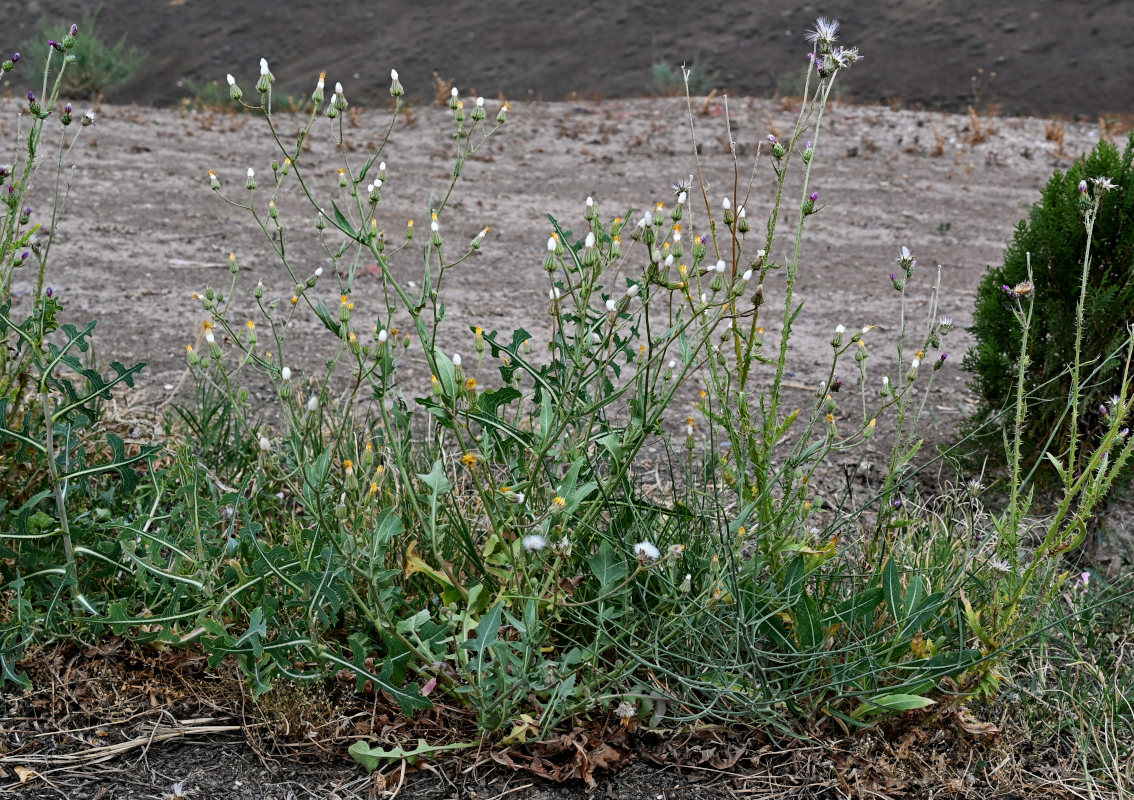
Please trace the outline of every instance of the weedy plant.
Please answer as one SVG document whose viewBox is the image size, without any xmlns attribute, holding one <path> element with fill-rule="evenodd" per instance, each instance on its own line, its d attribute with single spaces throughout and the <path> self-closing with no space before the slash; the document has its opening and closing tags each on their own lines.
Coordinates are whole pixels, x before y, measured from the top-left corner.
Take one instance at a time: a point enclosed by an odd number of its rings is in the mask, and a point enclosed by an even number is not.
<svg viewBox="0 0 1134 800">
<path fill-rule="evenodd" d="M 125 36 L 112 44 L 102 37 L 98 28 L 98 18 L 102 10 L 101 4 L 88 12 L 73 28 L 76 32 L 70 34 L 71 42 L 66 48 L 66 54 L 75 57 L 62 77 L 61 89 L 63 96 L 75 99 L 94 99 L 116 88 L 133 76 L 148 57 L 148 53 L 128 43 Z M 58 49 L 62 42 L 52 38 L 64 25 L 41 19 L 37 39 L 29 46 L 26 55 L 36 64 L 45 62 L 48 49 Z M 76 34 L 79 29 L 83 35 Z"/>
<path fill-rule="evenodd" d="M 569 717 L 607 711 L 627 727 L 671 728 L 698 720 L 753 720 L 798 733 L 800 721 L 851 728 L 888 714 L 932 705 L 945 684 L 951 694 L 994 693 L 1006 655 L 1032 635 L 1065 578 L 1060 559 L 1130 453 L 1118 423 L 1128 415 L 1129 396 L 1118 397 L 1107 433 L 1066 463 L 1067 507 L 1041 527 L 1027 519 L 1030 497 L 1015 493 L 1007 511 L 994 514 L 981 505 L 979 484 L 920 504 L 915 488 L 918 424 L 952 322 L 935 314 L 939 276 L 924 329 L 908 320 L 904 300 L 918 272 L 915 255 L 902 247 L 890 283 L 903 299 L 895 344 L 901 373 L 874 378 L 868 347 L 878 335 L 868 320 L 833 328 L 829 375 L 801 409 L 788 402 L 789 343 L 801 308 L 795 293 L 807 223 L 824 205 L 812 182 L 828 99 L 838 76 L 858 60 L 857 50 L 836 45 L 837 22 L 818 20 L 799 118 L 788 138 L 767 137 L 746 183 L 735 157 L 732 191 L 711 201 L 698 157 L 691 103 L 688 114 L 696 175 L 673 185 L 671 200 L 609 218 L 587 197 L 578 231 L 551 217 L 544 258 L 551 335 L 537 347 L 527 330 L 449 332 L 444 296 L 477 251 L 491 246 L 490 229 L 455 242 L 451 199 L 476 152 L 505 126 L 509 109 L 452 92 L 453 178 L 427 210 L 428 225 L 392 223 L 382 204 L 386 182 L 400 179 L 389 146 L 405 90 L 392 71 L 393 114 L 374 151 L 358 157 L 346 141 L 348 99 L 320 76 L 302 118 L 273 110 L 273 74 L 265 60 L 249 99 L 234 76 L 227 80 L 232 101 L 262 117 L 276 152 L 269 171 L 250 167 L 234 187 L 210 171 L 211 190 L 261 228 L 281 267 L 251 286 L 234 253 L 228 287 L 203 287 L 195 296 L 209 317 L 202 340 L 186 349 L 197 392 L 179 411 L 180 439 L 157 464 L 150 449 L 111 460 L 123 483 L 95 483 L 96 473 L 52 454 L 57 440 L 71 453 L 83 439 L 60 421 L 82 393 L 44 378 L 67 358 L 28 360 L 36 395 L 8 389 L 24 410 L 2 429 L 6 454 L 41 458 L 40 489 L 10 509 L 2 532 L 4 580 L 16 599 L 3 650 L 7 672 L 28 638 L 76 624 L 206 650 L 212 663 L 235 658 L 258 694 L 276 680 L 319 681 L 343 670 L 412 713 L 438 692 L 475 711 L 482 731 L 508 743 L 543 735 Z M 817 483 L 818 470 L 834 455 L 860 452 L 881 425 L 889 429 L 887 474 L 878 494 L 857 505 Z M 313 269 L 294 261 L 293 200 L 306 202 L 325 261 Z M 296 322 L 317 318 L 333 351 L 323 370 L 303 375 Z M 635 471 L 647 446 L 660 450 L 671 489 L 649 489 Z M 305 141 L 327 134 L 336 145 L 337 178 L 327 186 Z M 267 380 L 277 400 L 271 428 L 251 399 L 250 385 Z M 767 180 L 769 214 L 754 233 L 747 210 L 758 182 Z M 430 386 L 415 386 L 401 365 L 412 347 L 429 366 Z M 376 265 L 379 302 L 366 304 L 356 282 L 365 264 Z M 1034 293 L 1016 288 L 1016 320 L 1027 332 Z M 390 753 L 359 742 L 351 751 L 371 769 Z M 1029 396 L 1017 381 L 1015 458 Z M 772 272 L 784 274 L 782 306 L 765 302 Z M 63 535 L 81 519 L 92 540 L 80 550 Z M 29 352 L 46 336 L 7 324 Z M 237 296 L 254 299 L 254 319 L 238 316 Z M 835 372 L 852 360 L 857 379 L 845 386 Z M 151 463 L 146 484 L 131 484 L 141 463 Z M 111 386 L 87 370 L 95 395 Z M 79 477 L 96 486 L 75 497 Z"/>
</svg>

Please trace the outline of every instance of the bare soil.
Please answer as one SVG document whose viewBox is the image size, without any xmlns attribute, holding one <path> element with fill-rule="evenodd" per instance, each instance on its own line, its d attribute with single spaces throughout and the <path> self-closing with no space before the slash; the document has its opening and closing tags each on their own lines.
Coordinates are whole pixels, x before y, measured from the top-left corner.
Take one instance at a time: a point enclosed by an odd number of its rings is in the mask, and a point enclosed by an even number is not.
<svg viewBox="0 0 1134 800">
<path fill-rule="evenodd" d="M 1134 29 L 1134 6 L 1127 2 L 1014 2 L 887 0 L 825 2 L 638 0 L 565 4 L 551 0 L 511 1 L 446 0 L 442 14 L 435 3 L 389 0 L 380 3 L 249 0 L 237 3 L 220 0 L 103 0 L 98 30 L 112 43 L 122 36 L 150 54 L 140 73 L 107 96 L 112 102 L 176 104 L 200 86 L 234 73 L 250 89 L 259 57 L 267 57 L 277 69 L 280 91 L 306 95 L 320 70 L 343 83 L 351 100 L 373 104 L 385 99 L 387 70 L 398 68 L 412 100 L 421 104 L 432 96 L 432 72 L 493 98 L 500 92 L 511 99 L 561 100 L 569 97 L 630 97 L 659 91 L 650 68 L 657 62 L 697 64 L 712 86 L 739 96 L 765 96 L 795 90 L 807 50 L 801 35 L 820 13 L 844 21 L 842 42 L 859 46 L 867 58 L 841 90 L 848 100 L 963 112 L 972 103 L 1000 104 L 1006 114 L 1085 116 L 1131 112 L 1128 77 L 1134 57 L 1129 31 Z M 14 47 L 35 33 L 40 17 L 68 24 L 97 3 L 92 0 L 2 0 L 0 10 L 5 26 L 2 47 Z"/>
</svg>

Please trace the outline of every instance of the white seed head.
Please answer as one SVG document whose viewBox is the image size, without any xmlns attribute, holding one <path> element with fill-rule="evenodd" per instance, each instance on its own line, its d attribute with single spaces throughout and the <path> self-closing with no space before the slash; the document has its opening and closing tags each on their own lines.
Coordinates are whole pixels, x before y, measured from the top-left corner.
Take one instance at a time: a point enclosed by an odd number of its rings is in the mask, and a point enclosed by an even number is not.
<svg viewBox="0 0 1134 800">
<path fill-rule="evenodd" d="M 289 367 L 286 366 L 281 369 L 281 376 L 284 381 L 289 381 L 291 378 L 291 371 Z"/>
<path fill-rule="evenodd" d="M 455 98 L 459 96 L 459 92 L 457 88 L 452 86 L 451 91 L 451 97 Z"/>
<path fill-rule="evenodd" d="M 323 273 L 323 269 L 322 267 L 318 267 L 314 272 L 314 274 L 316 278 L 321 277 Z"/>
<path fill-rule="evenodd" d="M 687 194 L 685 191 L 681 191 L 677 199 L 677 205 L 684 205 L 687 199 Z"/>
<path fill-rule="evenodd" d="M 341 82 L 336 82 L 335 87 L 335 94 L 342 96 L 344 93 L 343 88 Z"/>
<path fill-rule="evenodd" d="M 742 278 L 743 282 L 747 282 L 751 279 L 753 272 L 750 268 L 743 273 Z"/>
<path fill-rule="evenodd" d="M 267 60 L 264 58 L 260 58 L 260 72 L 261 76 L 265 76 L 269 75 L 269 69 Z"/>
<path fill-rule="evenodd" d="M 253 168 L 249 167 L 247 170 L 247 177 L 252 180 L 255 176 L 255 172 Z"/>
<path fill-rule="evenodd" d="M 587 208 L 589 208 L 593 207 L 594 203 L 593 197 L 589 196 L 586 199 L 585 204 Z"/>
<path fill-rule="evenodd" d="M 614 299 L 611 298 L 606 301 L 606 307 L 608 312 L 615 312 L 617 305 Z"/>
<path fill-rule="evenodd" d="M 838 324 L 835 329 L 836 334 L 843 334 L 846 329 L 844 324 Z"/>
<path fill-rule="evenodd" d="M 726 197 L 722 201 L 722 208 L 725 210 L 731 210 L 731 203 L 730 199 Z"/>
<path fill-rule="evenodd" d="M 215 343 L 215 336 L 212 331 L 208 331 L 205 335 L 205 339 L 207 343 L 211 345 Z"/>
<path fill-rule="evenodd" d="M 396 69 L 391 69 L 390 76 L 392 81 L 398 81 L 399 77 L 398 73 Z"/>
<path fill-rule="evenodd" d="M 484 98 L 482 97 L 477 97 L 476 102 L 476 106 L 479 108 L 483 108 L 484 104 Z"/>
<path fill-rule="evenodd" d="M 388 340 L 389 332 L 385 329 L 384 329 L 378 333 L 378 341 L 384 343 Z"/>
<path fill-rule="evenodd" d="M 557 246 L 557 239 L 553 236 L 549 237 L 547 245 L 548 252 L 555 253 Z"/>
<path fill-rule="evenodd" d="M 660 556 L 660 552 L 657 547 L 647 540 L 644 540 L 634 545 L 633 549 L 636 557 L 640 560 L 647 561 L 657 560 Z"/>
<path fill-rule="evenodd" d="M 234 76 L 231 74 L 227 74 L 226 79 L 229 86 L 234 86 L 236 82 Z"/>
<path fill-rule="evenodd" d="M 455 367 L 460 367 L 462 363 L 462 358 L 459 353 L 455 353 L 452 358 L 452 362 Z"/>
<path fill-rule="evenodd" d="M 725 270 L 725 262 L 719 259 L 715 266 L 715 271 L 718 273 L 723 273 Z"/>
<path fill-rule="evenodd" d="M 270 451 L 270 443 L 269 439 L 265 436 L 261 436 L 259 439 L 259 447 L 261 451 L 266 452 Z"/>
<path fill-rule="evenodd" d="M 536 534 L 532 534 L 525 536 L 522 540 L 522 546 L 525 551 L 533 553 L 541 551 L 548 546 L 548 542 L 542 535 Z"/>
<path fill-rule="evenodd" d="M 595 237 L 593 232 L 588 232 L 585 241 L 585 247 L 594 247 L 595 243 Z"/>
<path fill-rule="evenodd" d="M 309 399 L 306 405 L 307 412 L 313 412 L 317 410 L 319 405 L 318 397 L 316 395 L 312 395 Z"/>
</svg>

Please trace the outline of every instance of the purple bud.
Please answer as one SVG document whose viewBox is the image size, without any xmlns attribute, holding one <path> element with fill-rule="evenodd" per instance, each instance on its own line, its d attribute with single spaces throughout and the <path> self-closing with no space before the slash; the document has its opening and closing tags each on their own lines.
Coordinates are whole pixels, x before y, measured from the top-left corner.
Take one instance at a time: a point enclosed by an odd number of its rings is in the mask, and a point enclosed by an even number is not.
<svg viewBox="0 0 1134 800">
<path fill-rule="evenodd" d="M 1078 190 L 1080 194 L 1086 194 L 1088 190 L 1088 185 L 1085 179 L 1079 182 L 1078 186 Z"/>
<path fill-rule="evenodd" d="M 9 195 L 13 195 L 16 191 L 14 186 L 10 183 L 7 190 Z"/>
<path fill-rule="evenodd" d="M 894 281 L 896 277 L 894 273 L 890 273 L 889 276 L 890 280 L 893 281 Z"/>
<path fill-rule="evenodd" d="M 27 95 L 29 102 L 35 102 L 35 98 L 34 91 L 29 90 L 28 94 Z"/>
<path fill-rule="evenodd" d="M 817 202 L 817 201 L 819 197 L 819 193 L 817 191 L 812 193 L 809 196 L 809 200 L 813 203 Z"/>
<path fill-rule="evenodd" d="M 53 40 L 49 40 L 48 45 L 53 49 L 58 51 L 62 51 L 63 49 L 62 45 Z"/>
<path fill-rule="evenodd" d="M 765 137 L 770 144 L 774 145 L 778 143 L 777 137 L 770 133 Z"/>
<path fill-rule="evenodd" d="M 73 23 L 70 29 L 70 35 L 73 37 L 77 36 L 79 31 L 78 25 Z"/>
<path fill-rule="evenodd" d="M 66 103 L 64 107 L 64 111 L 68 114 L 72 113 L 73 108 L 71 104 L 70 103 Z"/>
<path fill-rule="evenodd" d="M 52 286 L 47 286 L 45 293 L 46 297 L 50 299 L 54 296 L 54 291 Z"/>
<path fill-rule="evenodd" d="M 21 261 L 25 261 L 30 257 L 30 253 L 26 250 L 21 256 Z"/>
<path fill-rule="evenodd" d="M 30 206 L 29 207 L 25 207 L 24 212 L 24 216 L 30 216 L 32 212 L 32 210 Z"/>
<path fill-rule="evenodd" d="M 19 52 L 14 52 L 10 60 L 14 63 L 19 61 L 21 56 Z"/>
<path fill-rule="evenodd" d="M 896 498 L 891 502 L 891 506 L 895 509 L 900 509 L 902 506 L 902 502 L 900 498 Z"/>
<path fill-rule="evenodd" d="M 1119 431 L 1119 435 L 1123 438 L 1127 437 L 1129 433 L 1129 428 L 1124 428 Z"/>
<path fill-rule="evenodd" d="M 948 354 L 946 353 L 942 353 L 940 357 L 940 362 L 944 362 L 948 359 Z"/>
<path fill-rule="evenodd" d="M 1098 408 L 1100 415 L 1105 416 L 1109 416 L 1109 411 L 1105 405 L 1100 404 Z"/>
<path fill-rule="evenodd" d="M 813 149 L 813 145 L 812 141 L 808 140 L 805 146 L 805 150 L 809 150 Z"/>
</svg>

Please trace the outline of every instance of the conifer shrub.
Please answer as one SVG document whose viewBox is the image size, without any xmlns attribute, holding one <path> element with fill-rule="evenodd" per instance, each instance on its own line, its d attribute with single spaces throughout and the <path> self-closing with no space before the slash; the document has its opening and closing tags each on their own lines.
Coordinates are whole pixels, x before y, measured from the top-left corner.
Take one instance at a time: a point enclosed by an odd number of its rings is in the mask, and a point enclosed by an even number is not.
<svg viewBox="0 0 1134 800">
<path fill-rule="evenodd" d="M 1093 444 L 1107 425 L 1115 404 L 1111 398 L 1121 394 L 1125 347 L 1134 319 L 1134 132 L 1130 133 L 1123 155 L 1111 142 L 1101 141 L 1091 153 L 1066 171 L 1054 173 L 1028 217 L 1019 223 L 1002 265 L 990 268 L 979 287 L 970 332 L 977 340 L 963 361 L 979 406 L 967 425 L 976 445 L 972 456 L 995 467 L 1003 464 L 1014 420 L 1011 410 L 1020 351 L 1020 329 L 1012 300 L 1020 286 L 1034 285 L 1034 314 L 1028 333 L 1025 385 L 1030 395 L 1027 418 L 1022 429 L 1021 456 L 1041 487 L 1055 477 L 1054 465 L 1042 455 L 1050 444 L 1064 442 L 1075 427 L 1081 442 Z M 1083 383 L 1078 401 L 1072 402 L 1077 320 L 1083 319 L 1079 358 Z M 1129 468 L 1120 483 L 1129 484 Z"/>
</svg>

